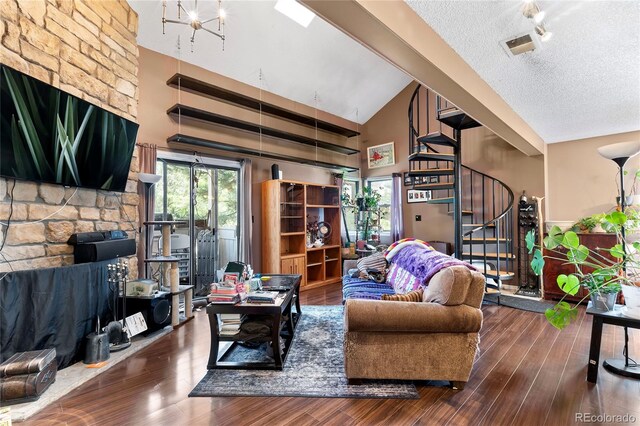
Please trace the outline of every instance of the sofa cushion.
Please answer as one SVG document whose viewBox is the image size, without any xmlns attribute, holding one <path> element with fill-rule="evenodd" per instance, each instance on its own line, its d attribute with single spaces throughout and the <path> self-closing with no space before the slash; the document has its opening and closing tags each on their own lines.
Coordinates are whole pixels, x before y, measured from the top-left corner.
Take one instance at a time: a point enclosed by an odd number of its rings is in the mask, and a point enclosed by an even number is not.
<svg viewBox="0 0 640 426">
<path fill-rule="evenodd" d="M 453 306 L 462 304 L 465 300 L 467 293 L 472 281 L 472 272 L 466 266 L 451 266 L 441 270 L 432 277 L 424 292 L 423 297 L 423 302 L 432 302 L 447 306 Z"/>
<path fill-rule="evenodd" d="M 421 287 L 420 289 L 404 294 L 395 294 L 391 295 L 387 294 L 383 294 L 381 298 L 383 300 L 395 301 L 414 302 L 422 302 L 423 296 L 423 290 Z"/>
<path fill-rule="evenodd" d="M 394 289 L 384 283 L 381 284 L 368 280 L 346 276 L 343 279 L 343 300 L 352 299 L 365 299 L 380 300 L 383 294 L 394 294 Z"/>
<path fill-rule="evenodd" d="M 457 333 L 471 333 L 480 331 L 482 323 L 482 311 L 463 304 L 458 306 L 445 306 L 435 303 L 411 303 L 394 301 L 355 300 L 351 299 L 346 301 L 345 308 L 345 332 L 380 332 Z"/>
</svg>

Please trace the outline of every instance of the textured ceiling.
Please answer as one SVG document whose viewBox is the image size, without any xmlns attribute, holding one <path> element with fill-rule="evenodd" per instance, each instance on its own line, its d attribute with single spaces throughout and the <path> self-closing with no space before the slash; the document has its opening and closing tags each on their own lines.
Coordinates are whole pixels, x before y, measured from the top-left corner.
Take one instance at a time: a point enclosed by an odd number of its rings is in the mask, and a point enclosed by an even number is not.
<svg viewBox="0 0 640 426">
<path fill-rule="evenodd" d="M 554 34 L 550 41 L 542 44 L 542 49 L 512 58 L 508 57 L 498 42 L 533 29 L 533 23 L 521 14 L 522 1 L 425 1 L 407 0 L 407 2 L 515 111 L 548 143 L 640 130 L 640 1 L 539 1 L 539 6 L 547 13 L 546 28 Z"/>
<path fill-rule="evenodd" d="M 189 42 L 190 32 L 188 27 L 171 24 L 166 26 L 166 35 L 162 36 L 162 0 L 128 0 L 139 15 L 138 43 L 143 47 L 172 56 L 231 78 L 293 100 L 362 124 L 370 118 L 404 88 L 412 79 L 338 30 L 318 17 L 314 18 L 308 28 L 304 28 L 274 9 L 275 1 L 223 1 L 223 8 L 227 11 L 225 51 L 221 47 L 221 41 L 215 36 L 199 31 L 196 36 L 193 54 Z M 199 5 L 199 16 L 203 19 L 214 15 L 216 2 L 200 0 Z M 176 1 L 168 1 L 167 19 L 176 19 Z M 186 0 L 182 2 L 187 10 L 193 8 L 194 1 Z M 181 41 L 178 51 L 178 34 Z M 260 70 L 264 79 L 260 82 Z"/>
</svg>

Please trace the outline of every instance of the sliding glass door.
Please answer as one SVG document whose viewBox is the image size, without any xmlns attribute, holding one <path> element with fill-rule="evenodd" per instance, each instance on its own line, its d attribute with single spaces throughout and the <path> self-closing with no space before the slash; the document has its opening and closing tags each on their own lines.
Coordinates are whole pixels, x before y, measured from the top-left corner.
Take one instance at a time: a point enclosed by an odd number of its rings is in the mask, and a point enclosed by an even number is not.
<svg viewBox="0 0 640 426">
<path fill-rule="evenodd" d="M 198 161 L 190 162 L 173 159 L 158 159 L 156 173 L 162 176 L 162 180 L 155 187 L 155 211 L 156 219 L 183 221 L 175 226 L 171 242 L 172 255 L 180 258 L 180 276 L 181 282 L 195 285 L 194 295 L 205 296 L 209 293 L 209 284 L 216 280 L 216 271 L 226 266 L 227 262 L 239 260 L 239 169 L 208 164 Z M 161 247 L 161 237 L 158 229 L 154 234 L 154 253 Z"/>
</svg>

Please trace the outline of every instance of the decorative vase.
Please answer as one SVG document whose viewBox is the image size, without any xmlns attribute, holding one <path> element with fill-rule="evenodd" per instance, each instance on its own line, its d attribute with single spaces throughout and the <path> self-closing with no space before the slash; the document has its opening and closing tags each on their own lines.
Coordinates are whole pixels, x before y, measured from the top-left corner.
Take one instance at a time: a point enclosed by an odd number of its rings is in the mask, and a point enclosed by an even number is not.
<svg viewBox="0 0 640 426">
<path fill-rule="evenodd" d="M 597 310 L 605 311 L 609 311 L 614 309 L 615 304 L 617 296 L 617 293 L 591 293 L 592 307 Z"/>
</svg>

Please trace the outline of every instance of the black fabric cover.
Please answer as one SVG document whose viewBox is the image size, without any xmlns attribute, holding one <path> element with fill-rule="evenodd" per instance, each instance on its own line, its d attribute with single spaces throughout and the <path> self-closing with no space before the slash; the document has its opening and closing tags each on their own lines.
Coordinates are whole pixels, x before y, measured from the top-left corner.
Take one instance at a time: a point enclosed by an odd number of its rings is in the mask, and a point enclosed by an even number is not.
<svg viewBox="0 0 640 426">
<path fill-rule="evenodd" d="M 96 329 L 95 316 L 100 315 L 102 326 L 112 314 L 108 304 L 112 302 L 113 295 L 107 282 L 107 266 L 110 261 L 100 262 L 63 267 L 10 272 L 0 282 L 0 363 L 17 352 L 28 351 L 49 348 L 56 348 L 58 368 L 62 369 L 82 359 L 84 355 L 85 336 Z"/>
</svg>

